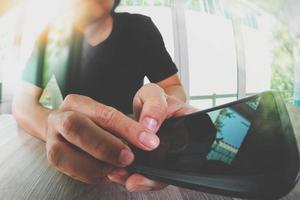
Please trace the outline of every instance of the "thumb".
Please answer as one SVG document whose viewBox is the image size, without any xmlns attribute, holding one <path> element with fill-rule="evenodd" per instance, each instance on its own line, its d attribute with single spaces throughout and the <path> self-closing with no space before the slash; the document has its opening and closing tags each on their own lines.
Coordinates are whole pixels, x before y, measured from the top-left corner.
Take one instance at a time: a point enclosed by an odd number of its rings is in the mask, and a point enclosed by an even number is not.
<svg viewBox="0 0 300 200">
<path fill-rule="evenodd" d="M 167 116 L 168 106 L 165 93 L 164 94 L 164 90 L 157 85 L 155 84 L 148 84 L 141 88 L 138 92 L 136 96 L 134 101 L 135 113 L 140 113 L 139 116 L 139 122 L 142 124 L 151 131 L 151 132 L 156 133 L 162 123 L 166 118 Z"/>
</svg>

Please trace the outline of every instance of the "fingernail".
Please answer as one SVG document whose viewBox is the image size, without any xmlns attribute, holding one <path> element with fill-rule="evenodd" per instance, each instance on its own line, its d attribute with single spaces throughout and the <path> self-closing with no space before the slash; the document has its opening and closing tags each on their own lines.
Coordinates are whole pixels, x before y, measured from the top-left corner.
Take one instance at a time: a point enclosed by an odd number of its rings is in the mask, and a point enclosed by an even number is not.
<svg viewBox="0 0 300 200">
<path fill-rule="evenodd" d="M 149 117 L 145 117 L 143 120 L 142 124 L 150 130 L 152 131 L 156 131 L 157 130 L 158 122 L 154 119 Z"/>
<path fill-rule="evenodd" d="M 131 191 L 129 192 L 134 192 L 145 191 L 149 191 L 153 189 L 151 187 L 143 186 L 136 186 L 127 190 Z"/>
<path fill-rule="evenodd" d="M 143 145 L 147 147 L 151 150 L 156 148 L 159 144 L 159 139 L 157 135 L 145 132 L 141 132 L 138 139 L 139 139 L 139 140 Z"/>
<path fill-rule="evenodd" d="M 119 159 L 118 160 L 120 164 L 128 166 L 126 165 L 128 165 L 132 163 L 134 159 L 134 155 L 133 154 L 130 150 L 126 149 L 122 149 L 119 155 Z"/>
<path fill-rule="evenodd" d="M 123 185 L 124 184 L 125 184 L 126 179 L 124 177 L 117 175 L 113 174 L 109 174 L 108 176 L 107 174 L 108 179 L 112 182 L 118 183 Z"/>
</svg>

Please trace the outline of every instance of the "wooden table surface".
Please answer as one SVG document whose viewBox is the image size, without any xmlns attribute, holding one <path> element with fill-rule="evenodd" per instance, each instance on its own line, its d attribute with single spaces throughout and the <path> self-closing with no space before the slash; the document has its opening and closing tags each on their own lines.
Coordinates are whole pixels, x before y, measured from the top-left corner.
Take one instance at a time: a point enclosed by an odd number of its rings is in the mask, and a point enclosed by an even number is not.
<svg viewBox="0 0 300 200">
<path fill-rule="evenodd" d="M 112 183 L 104 185 L 102 187 L 85 184 L 74 180 L 59 172 L 47 163 L 44 143 L 32 137 L 19 128 L 12 115 L 0 115 L 0 199 L 14 200 L 27 199 L 31 200 L 52 199 L 56 200 L 65 199 L 103 199 L 107 200 L 111 199 L 115 200 L 132 199 L 154 200 L 156 199 L 171 200 L 216 199 L 214 200 L 227 199 L 237 199 L 235 198 L 226 197 L 194 191 L 173 186 L 169 186 L 161 191 L 141 192 L 135 192 L 131 193 L 126 191 L 122 186 Z M 298 141 L 300 145 L 300 123 L 296 123 L 300 121 L 300 108 L 289 106 L 290 115 L 293 122 Z M 288 199 L 293 200 L 300 199 L 300 182 L 291 193 L 281 199 Z"/>
</svg>

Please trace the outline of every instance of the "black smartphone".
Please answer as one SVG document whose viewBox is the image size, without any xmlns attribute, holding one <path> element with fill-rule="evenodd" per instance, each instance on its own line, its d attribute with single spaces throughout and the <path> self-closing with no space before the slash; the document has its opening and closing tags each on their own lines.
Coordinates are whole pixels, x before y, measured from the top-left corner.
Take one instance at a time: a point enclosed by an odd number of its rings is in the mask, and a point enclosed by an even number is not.
<svg viewBox="0 0 300 200">
<path fill-rule="evenodd" d="M 257 198 L 278 198 L 289 192 L 298 181 L 299 173 L 299 161 L 298 150 L 292 125 L 284 103 L 279 94 L 272 92 L 265 92 L 260 94 L 220 106 L 179 117 L 166 119 L 157 133 L 160 139 L 160 144 L 158 148 L 150 152 L 143 151 L 133 147 L 136 158 L 134 163 L 129 167 L 129 171 L 140 173 L 152 179 L 187 188 L 208 192 L 238 197 Z"/>
</svg>

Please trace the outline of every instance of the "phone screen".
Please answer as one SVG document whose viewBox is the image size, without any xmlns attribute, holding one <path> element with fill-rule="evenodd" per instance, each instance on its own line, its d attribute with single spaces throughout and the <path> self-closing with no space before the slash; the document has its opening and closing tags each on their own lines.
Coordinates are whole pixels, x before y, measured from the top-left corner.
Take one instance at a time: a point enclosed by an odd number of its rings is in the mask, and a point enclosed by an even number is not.
<svg viewBox="0 0 300 200">
<path fill-rule="evenodd" d="M 281 126 L 279 115 L 274 97 L 270 94 L 256 96 L 218 108 L 208 110 L 177 118 L 166 120 L 161 127 L 157 134 L 160 138 L 161 143 L 157 149 L 151 152 L 147 152 L 139 150 L 135 150 L 136 156 L 136 163 L 149 167 L 174 171 L 183 172 L 221 174 L 240 174 L 247 175 L 268 173 L 280 168 L 280 163 L 283 162 L 282 134 L 283 130 Z"/>
</svg>

